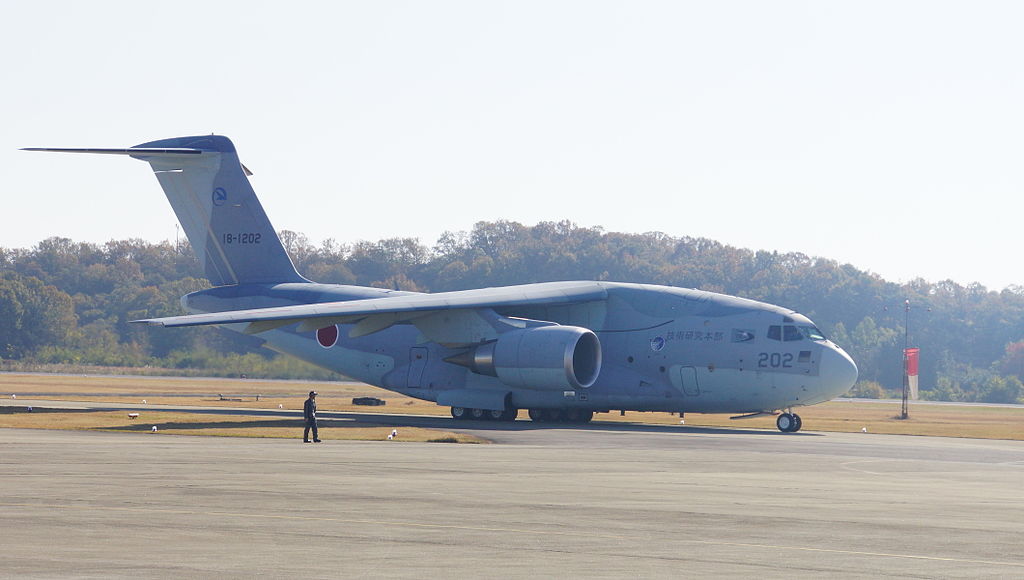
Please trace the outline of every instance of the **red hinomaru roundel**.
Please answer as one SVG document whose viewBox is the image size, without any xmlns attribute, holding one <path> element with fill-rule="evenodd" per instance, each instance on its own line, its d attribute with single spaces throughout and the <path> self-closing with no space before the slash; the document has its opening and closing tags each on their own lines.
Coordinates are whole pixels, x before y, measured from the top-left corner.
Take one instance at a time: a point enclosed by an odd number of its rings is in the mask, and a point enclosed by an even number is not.
<svg viewBox="0 0 1024 580">
<path fill-rule="evenodd" d="M 318 341 L 321 346 L 325 348 L 329 348 L 335 345 L 337 341 L 339 333 L 338 330 L 337 325 L 332 325 L 330 326 L 321 328 L 317 330 L 316 335 Z"/>
</svg>

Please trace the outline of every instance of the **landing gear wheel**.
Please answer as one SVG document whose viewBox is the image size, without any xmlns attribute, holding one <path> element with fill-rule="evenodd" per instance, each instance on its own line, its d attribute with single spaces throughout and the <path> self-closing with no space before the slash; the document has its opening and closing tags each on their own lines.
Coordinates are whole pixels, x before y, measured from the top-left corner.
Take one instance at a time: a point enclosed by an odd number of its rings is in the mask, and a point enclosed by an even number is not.
<svg viewBox="0 0 1024 580">
<path fill-rule="evenodd" d="M 589 423 L 593 417 L 593 411 L 586 411 L 578 409 L 568 409 L 564 411 L 564 421 L 573 424 L 582 424 Z"/>
<path fill-rule="evenodd" d="M 797 415 L 789 413 L 783 413 L 778 416 L 776 423 L 778 428 L 781 432 L 788 433 L 794 432 L 798 430 L 802 424 L 802 423 Z"/>
<path fill-rule="evenodd" d="M 469 410 L 469 415 L 471 419 L 478 420 L 482 420 L 488 418 L 485 410 L 473 408 Z"/>
<path fill-rule="evenodd" d="M 460 420 L 468 418 L 467 408 L 461 407 L 456 407 L 454 406 L 450 408 L 451 415 L 455 420 Z"/>
<path fill-rule="evenodd" d="M 534 422 L 542 423 L 548 421 L 548 416 L 546 410 L 542 409 L 529 409 L 528 414 L 530 418 Z"/>
<path fill-rule="evenodd" d="M 802 420 L 799 415 L 793 413 L 793 417 L 795 421 L 795 425 L 791 431 L 792 432 L 798 432 L 802 427 Z"/>
<path fill-rule="evenodd" d="M 485 410 L 484 417 L 489 420 L 499 421 L 502 420 L 506 412 L 507 411 L 501 410 Z"/>
<path fill-rule="evenodd" d="M 513 408 L 511 409 L 507 409 L 501 413 L 499 420 L 504 421 L 511 422 L 515 421 L 518 415 L 519 410 Z"/>
</svg>

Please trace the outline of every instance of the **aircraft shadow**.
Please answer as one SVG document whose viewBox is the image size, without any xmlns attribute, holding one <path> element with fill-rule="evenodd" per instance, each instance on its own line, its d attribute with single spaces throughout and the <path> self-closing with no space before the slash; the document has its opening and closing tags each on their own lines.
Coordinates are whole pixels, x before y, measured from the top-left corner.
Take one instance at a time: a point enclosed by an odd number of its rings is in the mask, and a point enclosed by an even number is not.
<svg viewBox="0 0 1024 580">
<path fill-rule="evenodd" d="M 323 413 L 320 421 L 341 420 L 368 424 L 418 427 L 456 431 L 498 431 L 505 432 L 516 431 L 561 430 L 619 432 L 724 434 L 745 434 L 767 436 L 822 436 L 817 433 L 784 433 L 773 430 L 686 425 L 665 425 L 634 423 L 608 422 L 597 420 L 587 424 L 539 423 L 522 419 L 511 422 L 480 420 L 457 420 L 447 417 L 431 417 L 394 414 L 329 412 Z"/>
<path fill-rule="evenodd" d="M 566 430 L 600 432 L 626 432 L 680 434 L 743 434 L 763 436 L 822 436 L 818 433 L 782 433 L 774 430 L 688 425 L 677 425 L 607 422 L 598 419 L 588 424 L 536 423 L 527 419 L 520 419 L 513 422 L 478 420 L 457 420 L 443 416 L 408 415 L 388 413 L 361 413 L 322 411 L 318 413 L 320 425 L 333 427 L 382 426 L 398 427 L 403 426 L 462 432 L 507 432 L 547 430 Z M 187 429 L 277 427 L 302 428 L 301 412 L 258 409 L 208 409 L 172 408 L 159 410 L 193 413 L 199 415 L 246 415 L 266 418 L 243 422 L 213 421 L 197 423 L 162 423 L 162 429 Z M 129 411 L 152 410 L 134 406 L 111 405 L 86 409 L 36 408 L 36 412 L 68 412 Z M 110 428 L 116 431 L 143 431 L 151 428 L 143 422 L 139 424 Z M 0 412 L 13 412 L 14 407 L 0 407 Z"/>
</svg>

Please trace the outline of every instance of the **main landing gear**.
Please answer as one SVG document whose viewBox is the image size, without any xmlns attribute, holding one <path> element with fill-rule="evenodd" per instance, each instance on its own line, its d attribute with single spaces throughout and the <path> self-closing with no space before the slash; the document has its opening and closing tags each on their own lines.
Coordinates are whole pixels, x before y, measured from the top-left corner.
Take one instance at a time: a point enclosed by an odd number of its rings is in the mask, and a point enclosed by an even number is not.
<svg viewBox="0 0 1024 580">
<path fill-rule="evenodd" d="M 802 421 L 799 415 L 788 411 L 779 415 L 776 422 L 778 428 L 781 432 L 788 433 L 793 433 L 799 431 L 802 426 Z"/>
<path fill-rule="evenodd" d="M 460 407 L 451 407 L 450 410 L 452 418 L 459 420 L 465 419 L 503 421 L 514 421 L 518 414 L 518 409 L 498 410 L 491 410 L 475 409 Z"/>
<path fill-rule="evenodd" d="M 577 409 L 529 409 L 529 417 L 533 422 L 544 423 L 586 424 L 590 422 L 594 415 L 593 411 Z M 514 421 L 518 414 L 518 409 L 512 409 L 503 411 L 468 408 L 455 406 L 450 408 L 451 415 L 454 419 L 463 420 Z"/>
<path fill-rule="evenodd" d="M 552 423 L 585 424 L 590 422 L 594 415 L 593 411 L 588 411 L 570 408 L 571 409 L 529 409 L 529 415 L 532 421 L 540 423 Z"/>
</svg>

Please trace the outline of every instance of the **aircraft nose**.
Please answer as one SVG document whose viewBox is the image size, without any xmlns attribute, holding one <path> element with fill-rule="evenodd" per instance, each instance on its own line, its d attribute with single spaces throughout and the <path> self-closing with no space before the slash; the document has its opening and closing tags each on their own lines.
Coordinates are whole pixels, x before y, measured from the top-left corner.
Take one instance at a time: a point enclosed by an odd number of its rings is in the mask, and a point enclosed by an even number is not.
<svg viewBox="0 0 1024 580">
<path fill-rule="evenodd" d="M 854 385 L 858 377 L 858 370 L 856 365 L 849 355 L 836 345 L 830 345 L 822 351 L 819 375 L 822 387 L 822 395 L 827 395 L 829 400 L 845 393 Z"/>
</svg>

